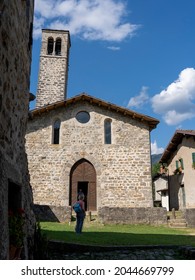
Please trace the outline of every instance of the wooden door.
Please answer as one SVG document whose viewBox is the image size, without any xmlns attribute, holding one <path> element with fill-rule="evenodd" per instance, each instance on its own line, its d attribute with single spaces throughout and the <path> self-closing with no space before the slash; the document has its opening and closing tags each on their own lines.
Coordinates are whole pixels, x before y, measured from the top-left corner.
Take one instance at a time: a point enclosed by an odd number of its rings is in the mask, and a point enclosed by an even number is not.
<svg viewBox="0 0 195 280">
<path fill-rule="evenodd" d="M 74 165 L 71 170 L 70 177 L 70 205 L 71 205 L 77 200 L 78 190 L 83 188 L 83 191 L 85 195 L 85 199 L 86 209 L 88 211 L 96 211 L 97 206 L 96 199 L 96 172 L 94 166 L 88 161 L 84 159 L 83 159 L 74 164 Z"/>
</svg>

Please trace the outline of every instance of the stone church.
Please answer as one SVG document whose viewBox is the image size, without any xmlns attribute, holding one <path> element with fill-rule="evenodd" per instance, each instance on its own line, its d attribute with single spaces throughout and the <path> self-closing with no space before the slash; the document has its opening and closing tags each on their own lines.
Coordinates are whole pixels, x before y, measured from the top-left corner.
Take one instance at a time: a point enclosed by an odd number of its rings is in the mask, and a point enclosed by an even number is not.
<svg viewBox="0 0 195 280">
<path fill-rule="evenodd" d="M 148 223 L 153 224 L 166 223 L 166 209 L 153 207 L 152 190 L 150 144 L 150 133 L 157 125 L 159 121 L 153 118 L 115 105 L 83 93 L 67 99 L 67 85 L 70 42 L 70 35 L 68 31 L 62 31 L 43 29 L 42 34 L 42 45 L 40 59 L 39 79 L 36 102 L 36 108 L 30 112 L 26 137 L 26 147 L 28 158 L 30 176 L 35 206 L 35 210 L 42 218 L 49 219 L 53 218 L 58 221 L 70 221 L 72 213 L 72 206 L 76 199 L 80 188 L 85 193 L 85 203 L 86 211 L 98 216 L 100 221 L 107 223 L 111 222 L 134 223 Z"/>
</svg>

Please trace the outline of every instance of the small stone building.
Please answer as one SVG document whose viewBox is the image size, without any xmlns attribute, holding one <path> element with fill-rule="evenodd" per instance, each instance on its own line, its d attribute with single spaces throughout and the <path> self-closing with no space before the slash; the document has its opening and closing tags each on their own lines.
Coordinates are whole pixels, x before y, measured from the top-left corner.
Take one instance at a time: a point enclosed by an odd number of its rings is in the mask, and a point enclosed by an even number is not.
<svg viewBox="0 0 195 280">
<path fill-rule="evenodd" d="M 78 190 L 82 189 L 85 195 L 85 204 L 86 210 L 98 215 L 102 222 L 145 223 L 165 223 L 165 209 L 153 208 L 151 170 L 150 141 L 150 131 L 156 127 L 158 120 L 118 106 L 83 93 L 71 98 L 66 98 L 67 73 L 70 42 L 69 31 L 43 30 L 39 77 L 36 108 L 30 112 L 26 137 L 26 146 L 35 204 L 43 218 L 50 218 L 60 221 L 70 221 L 71 217 L 72 205 L 77 197 Z"/>
<path fill-rule="evenodd" d="M 24 249 L 21 257 L 27 259 L 32 257 L 32 246 L 35 223 L 32 204 L 32 193 L 29 181 L 29 177 L 27 160 L 27 156 L 25 152 L 25 136 L 28 117 L 29 103 L 30 68 L 31 62 L 32 34 L 33 21 L 34 0 L 21 1 L 15 0 L 10 1 L 2 0 L 0 2 L 0 259 L 4 260 L 9 258 L 9 234 L 8 211 L 23 208 L 25 212 L 25 226 L 23 230 L 25 232 L 24 243 Z"/>
</svg>

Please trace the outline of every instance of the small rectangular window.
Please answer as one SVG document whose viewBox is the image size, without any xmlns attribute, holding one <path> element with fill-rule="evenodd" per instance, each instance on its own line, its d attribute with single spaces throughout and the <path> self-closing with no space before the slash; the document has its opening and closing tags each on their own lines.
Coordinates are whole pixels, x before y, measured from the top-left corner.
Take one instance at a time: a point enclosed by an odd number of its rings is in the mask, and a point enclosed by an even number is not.
<svg viewBox="0 0 195 280">
<path fill-rule="evenodd" d="M 176 162 L 176 169 L 179 168 L 179 163 L 177 159 Z"/>
</svg>

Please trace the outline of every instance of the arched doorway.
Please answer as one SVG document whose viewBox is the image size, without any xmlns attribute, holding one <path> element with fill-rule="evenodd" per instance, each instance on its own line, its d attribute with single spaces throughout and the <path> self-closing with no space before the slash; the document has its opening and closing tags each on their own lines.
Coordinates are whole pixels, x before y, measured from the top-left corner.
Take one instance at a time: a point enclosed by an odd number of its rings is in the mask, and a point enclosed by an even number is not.
<svg viewBox="0 0 195 280">
<path fill-rule="evenodd" d="M 77 200 L 77 196 L 80 189 L 82 189 L 83 192 L 85 196 L 85 205 L 86 211 L 96 211 L 97 209 L 96 196 L 96 172 L 94 166 L 88 161 L 84 159 L 81 159 L 73 165 L 73 166 L 70 173 L 70 205 L 74 205 L 72 204 Z"/>
</svg>

